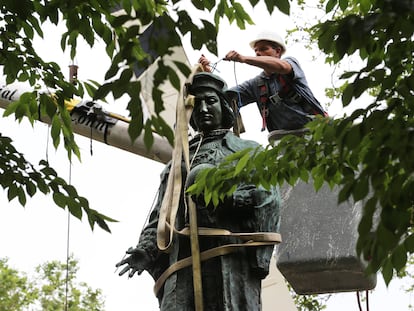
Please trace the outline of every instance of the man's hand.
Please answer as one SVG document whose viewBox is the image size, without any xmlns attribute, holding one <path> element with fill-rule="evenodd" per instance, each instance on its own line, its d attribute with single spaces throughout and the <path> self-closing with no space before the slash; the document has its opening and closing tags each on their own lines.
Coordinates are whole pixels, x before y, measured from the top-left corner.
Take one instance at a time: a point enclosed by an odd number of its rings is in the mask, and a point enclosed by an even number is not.
<svg viewBox="0 0 414 311">
<path fill-rule="evenodd" d="M 207 72 L 211 72 L 211 70 L 210 61 L 202 54 L 198 61 L 202 66 L 204 71 Z"/>
<path fill-rule="evenodd" d="M 240 54 L 236 51 L 232 50 L 233 51 L 228 52 L 224 58 L 223 59 L 227 61 L 233 61 L 243 63 L 244 61 L 244 56 Z"/>
<path fill-rule="evenodd" d="M 149 266 L 151 260 L 147 253 L 143 250 L 139 248 L 134 248 L 130 247 L 126 252 L 129 256 L 116 264 L 117 269 L 119 266 L 127 265 L 120 271 L 119 275 L 121 276 L 127 272 L 129 272 L 128 277 L 131 278 L 136 272 L 139 276 L 143 272 L 145 268 Z"/>
</svg>

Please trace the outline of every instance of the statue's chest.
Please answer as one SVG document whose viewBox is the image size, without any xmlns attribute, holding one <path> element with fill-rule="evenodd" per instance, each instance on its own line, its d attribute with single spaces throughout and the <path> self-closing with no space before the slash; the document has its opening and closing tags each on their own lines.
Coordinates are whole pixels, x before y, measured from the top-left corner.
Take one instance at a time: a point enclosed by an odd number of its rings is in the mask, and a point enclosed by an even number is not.
<svg viewBox="0 0 414 311">
<path fill-rule="evenodd" d="M 200 164 L 205 163 L 216 165 L 221 162 L 225 157 L 232 152 L 222 144 L 223 140 L 213 140 L 215 141 L 207 142 L 203 143 L 199 148 L 193 151 L 190 158 L 194 159 L 192 161 L 192 167 L 196 166 Z"/>
</svg>

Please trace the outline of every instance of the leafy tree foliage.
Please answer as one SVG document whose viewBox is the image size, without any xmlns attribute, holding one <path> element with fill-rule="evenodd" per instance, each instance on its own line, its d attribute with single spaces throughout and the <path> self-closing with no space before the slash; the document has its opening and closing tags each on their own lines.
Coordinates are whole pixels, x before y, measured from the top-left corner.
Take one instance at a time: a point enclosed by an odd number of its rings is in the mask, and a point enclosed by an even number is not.
<svg viewBox="0 0 414 311">
<path fill-rule="evenodd" d="M 7 259 L 2 258 L 4 259 L 0 259 L 0 310 L 23 310 L 25 309 L 36 300 L 38 293 L 33 282 L 29 281 L 27 277 L 23 275 L 16 270 L 8 266 Z"/>
<path fill-rule="evenodd" d="M 243 180 L 268 187 L 272 184 L 287 182 L 293 186 L 299 178 L 307 182 L 311 176 L 317 190 L 326 182 L 332 186 L 336 184 L 340 185 L 339 202 L 350 199 L 364 202 L 363 215 L 359 225 L 358 253 L 369 262 L 367 273 L 374 273 L 381 269 L 386 284 L 407 264 L 407 253 L 414 253 L 413 216 L 413 150 L 413 91 L 414 87 L 413 62 L 414 1 L 369 0 L 363 1 L 341 0 L 321 1 L 330 17 L 311 28 L 321 50 L 325 52 L 332 63 L 340 63 L 343 57 L 351 55 L 359 56 L 363 64 L 359 70 L 343 73 L 342 102 L 344 107 L 367 92 L 375 95 L 373 99 L 366 102 L 365 107 L 355 111 L 349 116 L 334 120 L 318 119 L 309 124 L 309 134 L 302 137 L 286 136 L 273 148 L 269 147 L 263 152 L 254 151 L 249 155 L 242 152 L 223 163 L 221 168 L 208 170 L 202 175 L 208 179 L 191 188 L 192 193 L 204 193 L 205 199 L 214 203 L 233 190 L 233 185 Z M 251 160 L 243 161 L 248 155 Z"/>
<path fill-rule="evenodd" d="M 61 178 L 57 174 L 54 169 L 50 167 L 47 161 L 41 160 L 39 169 L 27 161 L 24 156 L 13 147 L 11 139 L 0 134 L 0 171 L 1 175 L 0 184 L 4 189 L 8 189 L 7 196 L 10 201 L 16 198 L 23 207 L 26 203 L 26 194 L 32 197 L 38 190 L 45 194 L 53 192 L 53 198 L 56 204 L 62 208 L 68 208 L 72 215 L 80 219 L 85 211 L 92 229 L 96 223 L 105 230 L 110 231 L 108 226 L 105 220 L 113 221 L 112 219 L 90 208 L 87 200 L 83 197 L 79 196 L 76 190 L 72 185 L 68 184 Z"/>
<path fill-rule="evenodd" d="M 10 267 L 7 259 L 0 259 L 0 278 L 2 286 L 0 288 L 0 310 L 12 310 L 19 311 L 28 310 L 57 311 L 62 310 L 77 311 L 104 310 L 104 305 L 101 290 L 94 290 L 85 283 L 76 283 L 76 274 L 78 270 L 78 261 L 70 256 L 68 267 L 68 274 L 66 270 L 66 263 L 55 261 L 47 262 L 37 267 L 35 275 L 30 280 L 27 275 Z M 66 288 L 68 288 L 68 299 L 66 299 Z M 65 307 L 67 300 L 67 308 Z"/>
<path fill-rule="evenodd" d="M 321 311 L 326 309 L 326 303 L 329 299 L 331 295 L 330 294 L 326 295 L 318 295 L 314 294 L 308 295 L 302 295 L 296 294 L 292 287 L 287 283 L 288 288 L 291 295 L 296 306 L 298 311 Z"/>
</svg>

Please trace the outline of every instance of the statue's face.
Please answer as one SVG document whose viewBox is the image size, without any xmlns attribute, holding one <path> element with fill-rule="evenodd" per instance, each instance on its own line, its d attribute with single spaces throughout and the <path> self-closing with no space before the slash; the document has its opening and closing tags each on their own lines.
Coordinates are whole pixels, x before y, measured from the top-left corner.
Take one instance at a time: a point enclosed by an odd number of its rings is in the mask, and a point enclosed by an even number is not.
<svg viewBox="0 0 414 311">
<path fill-rule="evenodd" d="M 194 94 L 195 98 L 195 103 L 193 112 L 192 116 L 193 120 L 199 131 L 203 132 L 207 132 L 221 128 L 222 122 L 222 109 L 220 99 L 218 95 L 214 90 L 208 89 L 200 89 Z"/>
</svg>

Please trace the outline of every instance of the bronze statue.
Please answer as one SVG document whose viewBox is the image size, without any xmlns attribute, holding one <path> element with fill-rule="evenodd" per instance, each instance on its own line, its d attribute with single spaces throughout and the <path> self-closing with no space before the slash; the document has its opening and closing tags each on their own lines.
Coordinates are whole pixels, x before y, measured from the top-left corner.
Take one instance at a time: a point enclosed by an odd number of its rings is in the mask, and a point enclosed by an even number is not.
<svg viewBox="0 0 414 311">
<path fill-rule="evenodd" d="M 243 245 L 230 252 L 201 261 L 201 270 L 203 310 L 249 311 L 261 310 L 261 281 L 268 274 L 270 261 L 273 251 L 273 243 L 264 243 L 258 246 L 244 247 L 244 243 L 251 243 L 240 238 L 241 233 L 274 233 L 278 231 L 280 198 L 276 187 L 269 190 L 249 184 L 240 184 L 232 196 L 227 198 L 216 207 L 206 205 L 203 198 L 194 198 L 199 228 L 222 229 L 235 234 L 224 236 L 199 236 L 199 251 L 202 253 L 212 249 L 234 245 Z M 182 176 L 186 186 L 194 182 L 196 173 L 202 168 L 220 163 L 225 157 L 242 149 L 259 146 L 256 142 L 241 139 L 230 131 L 234 122 L 234 113 L 230 106 L 226 83 L 219 77 L 210 73 L 197 73 L 186 91 L 195 97 L 194 109 L 189 123 L 199 134 L 189 142 L 189 153 L 191 161 L 191 169 L 188 176 Z M 160 214 L 160 209 L 172 163 L 169 163 L 162 173 L 158 201 L 151 213 L 148 223 L 142 232 L 137 246 L 127 251 L 128 257 L 118 263 L 117 267 L 124 266 L 119 275 L 127 274 L 131 277 L 136 273 L 140 274 L 145 270 L 149 272 L 156 282 L 167 269 L 181 260 L 191 256 L 190 244 L 188 236 L 176 233 L 172 240 L 171 249 L 167 252 L 161 252 L 157 246 L 157 227 Z M 176 311 L 195 310 L 192 273 L 191 264 L 170 274 L 160 286 L 157 295 L 159 300 L 160 310 Z M 176 232 L 185 230 L 189 222 L 187 206 L 184 201 L 184 190 L 182 190 L 179 207 L 175 221 Z"/>
</svg>

